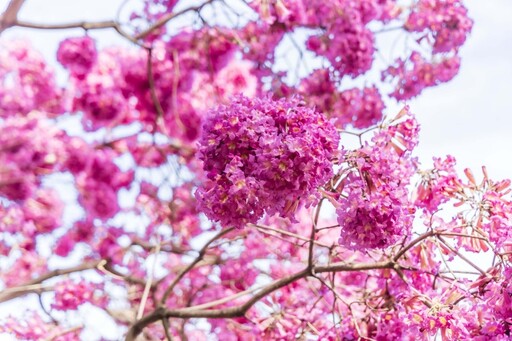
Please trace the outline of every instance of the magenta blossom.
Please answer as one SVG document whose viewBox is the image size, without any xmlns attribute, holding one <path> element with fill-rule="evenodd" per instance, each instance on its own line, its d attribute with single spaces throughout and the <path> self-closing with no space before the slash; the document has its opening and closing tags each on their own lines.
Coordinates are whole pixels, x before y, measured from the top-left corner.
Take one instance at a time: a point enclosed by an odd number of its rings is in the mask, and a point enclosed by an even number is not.
<svg viewBox="0 0 512 341">
<path fill-rule="evenodd" d="M 254 223 L 266 213 L 272 215 L 277 213 L 286 217 L 292 217 L 295 207 L 300 200 L 311 202 L 310 196 L 332 176 L 331 159 L 338 145 L 339 137 L 333 125 L 321 114 L 304 106 L 298 98 L 286 99 L 275 101 L 268 97 L 253 100 L 238 95 L 229 106 L 221 106 L 209 112 L 200 143 L 200 152 L 199 157 L 204 163 L 204 167 L 208 180 L 196 193 L 200 206 L 208 217 L 225 225 L 243 226 L 247 223 Z"/>
</svg>

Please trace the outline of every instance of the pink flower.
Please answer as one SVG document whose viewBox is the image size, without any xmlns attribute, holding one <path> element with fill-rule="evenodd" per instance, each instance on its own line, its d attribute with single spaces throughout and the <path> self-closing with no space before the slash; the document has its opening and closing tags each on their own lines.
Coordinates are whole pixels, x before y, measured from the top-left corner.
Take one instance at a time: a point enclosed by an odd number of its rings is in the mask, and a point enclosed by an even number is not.
<svg viewBox="0 0 512 341">
<path fill-rule="evenodd" d="M 98 301 L 98 297 L 95 297 L 94 293 L 98 286 L 97 284 L 91 283 L 84 280 L 77 282 L 68 279 L 60 282 L 55 285 L 55 299 L 52 308 L 65 311 L 68 310 L 76 310 L 81 304 L 88 303 L 94 303 Z"/>
<path fill-rule="evenodd" d="M 196 196 L 203 211 L 212 220 L 220 221 L 222 225 L 241 227 L 248 223 L 255 223 L 265 212 L 270 215 L 278 213 L 285 217 L 292 217 L 299 200 L 311 203 L 310 195 L 314 195 L 316 188 L 323 185 L 332 175 L 331 158 L 338 145 L 339 137 L 335 129 L 322 115 L 304 106 L 297 98 L 275 101 L 268 97 L 251 99 L 241 96 L 236 96 L 229 106 L 223 106 L 211 111 L 205 123 L 200 145 L 199 158 L 203 161 L 208 180 L 197 190 Z"/>
<path fill-rule="evenodd" d="M 68 69 L 73 76 L 82 80 L 90 70 L 96 61 L 97 53 L 94 40 L 88 36 L 84 36 L 82 37 L 70 38 L 66 39 L 60 43 L 57 53 L 57 59 L 62 65 Z"/>
<path fill-rule="evenodd" d="M 372 142 L 353 152 L 345 152 L 345 160 L 348 164 L 347 174 L 336 211 L 341 229 L 340 244 L 353 250 L 361 250 L 387 247 L 395 243 L 401 238 L 408 236 L 411 230 L 415 210 L 408 198 L 407 186 L 417 167 L 415 160 L 411 156 L 411 152 L 417 144 L 418 130 L 417 122 L 411 117 L 401 117 L 400 122 L 385 128 L 373 136 Z M 406 108 L 401 115 L 410 116 Z"/>
<path fill-rule="evenodd" d="M 450 80 L 458 73 L 460 65 L 460 57 L 456 55 L 451 57 L 444 57 L 439 61 L 427 61 L 419 52 L 414 51 L 407 60 L 398 59 L 394 65 L 387 68 L 382 74 L 382 80 L 390 79 L 395 85 L 395 89 L 390 95 L 398 100 L 404 100 L 412 98 L 418 95 L 427 87 L 435 86 Z"/>
<path fill-rule="evenodd" d="M 367 128 L 376 124 L 382 119 L 382 116 L 385 105 L 377 88 L 375 86 L 371 87 L 366 87 L 362 90 L 357 88 L 346 90 L 340 93 L 339 97 L 333 105 L 334 109 L 332 117 L 336 119 L 335 123 L 338 127 L 343 128 L 350 124 L 359 129 Z"/>
<path fill-rule="evenodd" d="M 433 53 L 447 52 L 458 49 L 465 41 L 467 36 L 471 30 L 473 24 L 472 20 L 468 18 L 466 8 L 460 0 L 420 0 L 415 5 L 405 24 L 405 28 L 410 31 L 421 32 L 428 30 L 434 40 Z"/>
<path fill-rule="evenodd" d="M 220 70 L 215 78 L 215 82 L 220 95 L 227 99 L 228 99 L 235 95 L 240 94 L 250 98 L 255 96 L 256 94 L 258 82 L 256 77 L 251 73 L 252 63 L 245 60 L 233 60 Z"/>
</svg>

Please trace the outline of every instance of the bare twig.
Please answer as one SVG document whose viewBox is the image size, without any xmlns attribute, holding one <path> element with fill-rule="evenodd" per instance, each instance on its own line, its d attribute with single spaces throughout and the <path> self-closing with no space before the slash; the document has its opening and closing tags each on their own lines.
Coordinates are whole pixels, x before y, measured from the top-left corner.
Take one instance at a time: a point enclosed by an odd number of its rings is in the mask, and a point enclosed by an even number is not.
<svg viewBox="0 0 512 341">
<path fill-rule="evenodd" d="M 176 276 L 173 281 L 166 290 L 161 300 L 161 304 L 165 305 L 165 303 L 169 297 L 175 287 L 181 279 L 201 261 L 206 253 L 206 251 L 213 242 L 218 239 L 235 229 L 233 227 L 221 231 L 212 238 L 203 246 L 195 260 L 191 263 Z"/>
<path fill-rule="evenodd" d="M 149 35 L 154 31 L 158 29 L 163 26 L 171 20 L 182 15 L 191 11 L 200 11 L 202 8 L 216 0 L 208 0 L 200 5 L 184 9 L 178 12 L 172 12 L 167 14 L 163 16 L 150 26 L 150 27 L 136 35 L 133 37 L 137 40 L 143 39 Z"/>
<path fill-rule="evenodd" d="M 160 245 L 158 242 L 154 250 L 154 258 L 151 270 L 150 269 L 149 277 L 144 288 L 143 294 L 139 308 L 136 318 L 137 320 L 141 318 L 143 316 L 144 310 L 147 300 L 149 296 L 150 289 L 152 288 L 153 278 L 154 280 L 154 275 L 158 258 L 158 255 L 160 251 Z"/>
</svg>

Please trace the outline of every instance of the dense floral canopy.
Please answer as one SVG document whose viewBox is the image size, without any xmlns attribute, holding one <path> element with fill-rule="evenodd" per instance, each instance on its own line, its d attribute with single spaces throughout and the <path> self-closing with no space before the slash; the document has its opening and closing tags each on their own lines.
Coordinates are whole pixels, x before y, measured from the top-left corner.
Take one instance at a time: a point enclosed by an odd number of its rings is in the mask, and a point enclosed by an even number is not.
<svg viewBox="0 0 512 341">
<path fill-rule="evenodd" d="M 17 339 L 54 340 L 101 339 L 103 324 L 116 325 L 119 340 L 404 340 L 441 338 L 447 340 L 508 340 L 512 332 L 512 209 L 508 180 L 492 181 L 484 167 L 477 177 L 469 170 L 457 175 L 454 157 L 434 158 L 432 166 L 422 166 L 414 154 L 421 133 L 418 121 L 405 101 L 454 78 L 462 61 L 459 52 L 474 25 L 461 0 L 210 0 L 198 1 L 154 0 L 126 1 L 113 21 L 48 24 L 20 21 L 17 16 L 24 0 L 11 0 L 0 18 L 0 32 L 19 26 L 36 29 L 83 28 L 83 32 L 61 41 L 53 60 L 47 60 L 26 41 L 0 39 L 0 307 L 19 303 L 27 311 L 0 321 L 0 337 L 9 334 Z M 395 48 L 392 60 L 381 60 L 377 36 L 384 34 L 406 35 L 405 48 Z M 111 28 L 130 44 L 100 48 L 90 31 Z M 91 325 L 83 317 L 85 308 L 101 317 Z M 483 255 L 493 257 L 491 268 L 483 268 L 477 258 Z M 399 102 L 403 110 L 389 113 L 386 104 Z M 355 148 L 346 142 L 351 138 L 357 141 Z"/>
</svg>

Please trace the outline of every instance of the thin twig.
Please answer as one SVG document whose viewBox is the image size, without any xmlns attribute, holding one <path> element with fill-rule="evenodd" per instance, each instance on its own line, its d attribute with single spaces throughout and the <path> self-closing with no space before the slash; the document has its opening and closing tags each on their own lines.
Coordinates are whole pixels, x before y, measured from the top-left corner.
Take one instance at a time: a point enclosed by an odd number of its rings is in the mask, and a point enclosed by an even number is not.
<svg viewBox="0 0 512 341">
<path fill-rule="evenodd" d="M 157 243 L 157 244 L 154 250 L 154 258 L 151 270 L 150 269 L 149 277 L 144 288 L 144 289 L 140 305 L 139 304 L 139 309 L 136 318 L 137 320 L 141 318 L 143 316 L 144 310 L 147 300 L 149 296 L 150 289 L 152 288 L 152 283 L 154 278 L 154 274 L 156 269 L 157 259 L 158 261 L 158 255 L 160 251 L 160 243 Z"/>
<path fill-rule="evenodd" d="M 202 260 L 209 246 L 216 240 L 234 230 L 234 227 L 232 227 L 221 231 L 212 238 L 203 246 L 195 260 L 191 263 L 176 276 L 173 281 L 166 290 L 161 300 L 161 304 L 164 305 L 172 292 L 174 288 L 183 277 L 198 263 Z"/>
<path fill-rule="evenodd" d="M 173 19 L 191 11 L 200 11 L 202 8 L 216 0 L 206 0 L 203 4 L 196 6 L 187 8 L 178 12 L 172 12 L 165 15 L 160 18 L 147 29 L 135 35 L 134 38 L 137 40 L 144 39 L 154 31 L 165 25 L 168 22 Z"/>
</svg>

